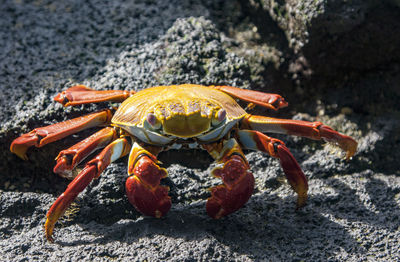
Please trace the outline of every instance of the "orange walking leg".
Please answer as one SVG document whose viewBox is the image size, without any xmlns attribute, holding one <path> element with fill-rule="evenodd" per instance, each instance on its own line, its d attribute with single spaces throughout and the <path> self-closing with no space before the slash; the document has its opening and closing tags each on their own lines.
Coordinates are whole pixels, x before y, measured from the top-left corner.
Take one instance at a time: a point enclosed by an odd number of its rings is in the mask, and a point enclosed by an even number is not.
<svg viewBox="0 0 400 262">
<path fill-rule="evenodd" d="M 112 116 L 111 110 L 105 110 L 89 114 L 76 118 L 62 122 L 43 127 L 36 128 L 30 132 L 22 135 L 14 140 L 10 146 L 10 150 L 24 160 L 28 160 L 26 153 L 29 147 L 35 146 L 37 147 L 41 147 L 47 144 L 61 139 L 72 134 L 73 134 L 92 127 L 104 125 L 110 123 Z"/>
<path fill-rule="evenodd" d="M 280 119 L 255 115 L 247 115 L 242 121 L 243 128 L 246 128 L 259 131 L 264 133 L 266 132 L 279 133 L 291 135 L 301 136 L 316 140 L 320 140 L 323 139 L 336 144 L 346 152 L 346 158 L 348 159 L 355 154 L 357 147 L 357 142 L 352 138 L 350 136 L 344 135 L 336 131 L 320 122 L 313 122 L 285 119 Z"/>
<path fill-rule="evenodd" d="M 110 127 L 106 127 L 97 132 L 89 137 L 85 139 L 65 150 L 61 151 L 56 158 L 57 162 L 56 166 L 54 167 L 53 171 L 61 176 L 66 178 L 73 179 L 74 175 L 72 171 L 75 167 L 87 157 L 91 154 L 98 149 L 103 148 L 117 138 L 117 132 L 114 128 Z"/>
<path fill-rule="evenodd" d="M 280 108 L 286 107 L 288 104 L 283 97 L 277 94 L 265 93 L 263 92 L 239 88 L 230 86 L 210 86 L 238 99 L 258 105 L 270 109 L 277 110 Z"/>
<path fill-rule="evenodd" d="M 123 101 L 135 93 L 135 91 L 113 90 L 106 90 L 102 91 L 94 90 L 85 86 L 81 85 L 70 87 L 70 88 L 60 93 L 54 97 L 54 100 L 60 103 L 65 106 L 72 106 L 90 103 L 107 102 L 105 101 L 121 102 Z"/>
</svg>

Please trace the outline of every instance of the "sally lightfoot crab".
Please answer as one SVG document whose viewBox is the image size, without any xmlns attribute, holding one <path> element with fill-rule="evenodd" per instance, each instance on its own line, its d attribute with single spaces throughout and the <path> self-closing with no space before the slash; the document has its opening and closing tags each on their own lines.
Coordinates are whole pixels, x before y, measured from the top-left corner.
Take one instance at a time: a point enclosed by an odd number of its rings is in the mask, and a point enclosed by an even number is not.
<svg viewBox="0 0 400 262">
<path fill-rule="evenodd" d="M 280 119 L 248 114 L 234 99 L 238 99 L 267 108 L 275 110 L 287 106 L 287 102 L 279 95 L 247 90 L 229 86 L 205 86 L 190 84 L 169 86 L 159 86 L 145 89 L 138 92 L 120 91 L 96 91 L 81 85 L 72 87 L 57 95 L 54 100 L 66 106 L 70 106 L 107 101 L 122 102 L 118 109 L 107 109 L 73 119 L 36 129 L 17 138 L 12 142 L 10 150 L 26 161 L 28 148 L 33 146 L 41 147 L 47 144 L 88 128 L 103 126 L 100 130 L 82 141 L 59 153 L 54 172 L 66 178 L 73 179 L 64 193 L 60 195 L 48 211 L 45 226 L 46 238 L 51 242 L 55 224 L 74 200 L 88 185 L 92 180 L 99 177 L 102 172 L 111 162 L 128 155 L 128 177 L 126 181 L 126 192 L 129 202 L 139 211 L 145 215 L 162 218 L 171 208 L 171 200 L 168 194 L 169 188 L 160 184 L 161 179 L 167 177 L 167 170 L 159 166 L 157 155 L 163 150 L 186 148 L 203 148 L 220 164 L 211 172 L 224 183 L 210 189 L 211 195 L 206 202 L 206 211 L 210 217 L 218 219 L 238 210 L 249 200 L 254 188 L 254 179 L 242 149 L 258 150 L 278 158 L 289 183 L 298 196 L 297 207 L 302 207 L 306 204 L 308 186 L 306 178 L 298 163 L 282 141 L 268 136 L 263 133 L 280 133 L 305 137 L 318 140 L 323 139 L 336 144 L 345 151 L 348 160 L 356 152 L 357 142 L 351 137 L 341 134 L 322 123 Z M 79 174 L 73 172 L 77 165 L 99 148 L 103 150 L 87 163 Z"/>
</svg>

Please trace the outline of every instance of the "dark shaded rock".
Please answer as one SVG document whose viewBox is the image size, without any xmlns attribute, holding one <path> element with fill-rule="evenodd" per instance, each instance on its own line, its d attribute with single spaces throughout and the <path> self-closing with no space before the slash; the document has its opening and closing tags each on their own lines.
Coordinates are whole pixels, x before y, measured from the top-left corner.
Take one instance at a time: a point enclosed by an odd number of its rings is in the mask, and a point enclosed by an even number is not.
<svg viewBox="0 0 400 262">
<path fill-rule="evenodd" d="M 280 261 L 372 260 L 395 261 L 399 259 L 400 162 L 395 160 L 399 143 L 399 34 L 399 6 L 396 1 L 234 1 L 62 1 L 16 1 L 4 1 L 0 7 L 0 228 L 0 258 L 9 261 L 33 260 L 48 261 L 66 260 L 203 261 L 224 260 L 257 261 L 263 260 Z M 26 162 L 9 153 L 9 145 L 14 138 L 36 127 L 59 122 L 109 105 L 88 105 L 75 108 L 63 108 L 51 100 L 55 94 L 79 82 L 98 90 L 113 89 L 139 90 L 150 86 L 187 83 L 232 85 L 283 94 L 291 106 L 276 113 L 257 108 L 252 112 L 280 117 L 323 122 L 342 132 L 355 137 L 359 143 L 358 153 L 347 163 L 335 147 L 316 141 L 280 135 L 273 136 L 283 140 L 298 160 L 309 179 L 309 202 L 303 210 L 295 211 L 295 195 L 287 184 L 278 161 L 257 152 L 245 152 L 256 179 L 255 195 L 241 210 L 223 219 L 213 220 L 206 215 L 204 205 L 209 195 L 208 188 L 221 182 L 209 175 L 214 163 L 204 151 L 170 151 L 160 154 L 159 158 L 170 175 L 162 182 L 171 188 L 173 207 L 165 218 L 155 219 L 141 216 L 129 203 L 125 195 L 126 158 L 114 163 L 82 192 L 55 229 L 56 244 L 47 243 L 44 238 L 43 227 L 46 212 L 57 196 L 63 192 L 69 182 L 51 173 L 57 152 L 88 136 L 91 130 L 29 152 L 30 160 Z"/>
</svg>

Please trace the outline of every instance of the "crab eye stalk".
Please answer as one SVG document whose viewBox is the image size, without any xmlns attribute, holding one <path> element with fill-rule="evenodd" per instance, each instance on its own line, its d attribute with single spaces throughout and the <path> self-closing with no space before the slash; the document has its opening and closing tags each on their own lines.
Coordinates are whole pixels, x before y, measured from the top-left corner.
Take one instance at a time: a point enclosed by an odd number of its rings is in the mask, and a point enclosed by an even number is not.
<svg viewBox="0 0 400 262">
<path fill-rule="evenodd" d="M 218 110 L 216 114 L 215 115 L 215 116 L 212 120 L 212 125 L 216 126 L 222 123 L 226 118 L 226 110 L 222 109 Z"/>
<path fill-rule="evenodd" d="M 156 114 L 150 113 L 148 113 L 146 119 L 146 120 L 152 128 L 156 130 L 161 128 L 161 123 L 160 123 L 155 115 Z"/>
</svg>

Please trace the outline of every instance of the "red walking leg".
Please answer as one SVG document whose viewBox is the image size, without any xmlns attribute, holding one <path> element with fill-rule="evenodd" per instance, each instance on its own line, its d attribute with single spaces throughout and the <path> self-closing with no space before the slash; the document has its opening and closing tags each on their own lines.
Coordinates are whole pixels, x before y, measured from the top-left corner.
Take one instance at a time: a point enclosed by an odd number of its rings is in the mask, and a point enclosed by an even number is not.
<svg viewBox="0 0 400 262">
<path fill-rule="evenodd" d="M 263 92 L 239 88 L 230 86 L 210 86 L 238 99 L 258 105 L 270 109 L 277 110 L 280 108 L 286 107 L 288 104 L 283 97 L 277 94 L 265 93 Z"/>
<path fill-rule="evenodd" d="M 91 154 L 98 149 L 103 148 L 117 138 L 117 132 L 114 128 L 110 127 L 106 127 L 87 138 L 74 145 L 66 150 L 62 150 L 56 158 L 57 163 L 53 171 L 61 176 L 66 178 L 73 179 L 75 176 L 72 171 L 75 167 L 87 157 Z"/>
<path fill-rule="evenodd" d="M 62 122 L 43 127 L 36 128 L 30 132 L 22 135 L 14 140 L 10 146 L 10 150 L 24 160 L 28 160 L 26 153 L 29 147 L 35 146 L 37 147 L 41 147 L 47 144 L 61 139 L 72 134 L 73 134 L 92 127 L 99 126 L 110 123 L 112 116 L 111 110 L 104 110 L 97 112 L 93 113 L 69 120 Z"/>
<path fill-rule="evenodd" d="M 307 198 L 308 185 L 307 180 L 301 168 L 298 163 L 294 157 L 290 152 L 283 142 L 277 139 L 269 137 L 265 135 L 260 132 L 251 130 L 239 130 L 237 133 L 237 137 L 239 142 L 244 148 L 252 150 L 256 150 L 261 151 L 267 153 L 271 156 L 279 159 L 282 167 L 287 179 L 293 190 L 297 193 L 298 197 L 297 202 L 297 209 L 305 205 Z"/>
<path fill-rule="evenodd" d="M 92 89 L 82 85 L 78 85 L 70 88 L 60 93 L 54 97 L 54 100 L 66 106 L 72 106 L 90 103 L 106 102 L 107 101 L 121 102 L 127 99 L 127 98 L 135 93 L 135 91 L 111 90 L 100 91 Z"/>
<path fill-rule="evenodd" d="M 279 133 L 291 135 L 301 136 L 316 140 L 323 139 L 336 144 L 346 152 L 346 158 L 348 159 L 355 154 L 357 147 L 357 142 L 349 136 L 341 134 L 330 127 L 322 124 L 321 122 L 312 122 L 296 120 L 279 119 L 255 115 L 247 115 L 242 121 L 243 128 L 255 130 L 265 133 L 266 132 Z"/>
<path fill-rule="evenodd" d="M 84 168 L 74 179 L 68 186 L 65 192 L 58 197 L 49 210 L 47 214 L 47 218 L 45 224 L 45 234 L 48 241 L 53 242 L 53 238 L 52 235 L 55 224 L 59 218 L 63 215 L 66 210 L 75 199 L 79 193 L 85 189 L 93 179 L 99 177 L 103 170 L 112 162 L 128 154 L 131 146 L 125 137 L 116 140 L 111 143 L 100 152 L 95 158 L 88 162 Z"/>
</svg>

